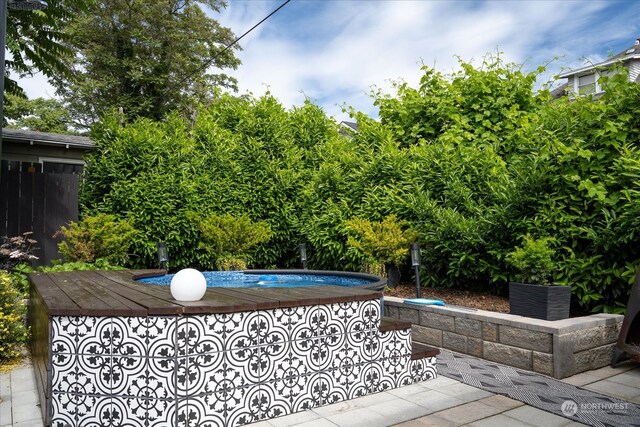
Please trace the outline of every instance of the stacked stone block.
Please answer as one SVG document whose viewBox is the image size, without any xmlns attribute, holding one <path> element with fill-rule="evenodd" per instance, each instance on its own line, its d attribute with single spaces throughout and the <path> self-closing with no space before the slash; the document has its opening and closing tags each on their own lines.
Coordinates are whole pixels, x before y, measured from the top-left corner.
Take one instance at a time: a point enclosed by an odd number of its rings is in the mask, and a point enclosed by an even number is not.
<svg viewBox="0 0 640 427">
<path fill-rule="evenodd" d="M 623 315 L 599 314 L 556 321 L 548 321 L 507 314 L 478 310 L 433 306 L 419 306 L 404 303 L 401 299 L 385 296 L 385 315 L 412 322 L 412 341 L 434 346 L 554 377 L 560 379 L 582 372 L 608 365 L 621 327 Z"/>
</svg>

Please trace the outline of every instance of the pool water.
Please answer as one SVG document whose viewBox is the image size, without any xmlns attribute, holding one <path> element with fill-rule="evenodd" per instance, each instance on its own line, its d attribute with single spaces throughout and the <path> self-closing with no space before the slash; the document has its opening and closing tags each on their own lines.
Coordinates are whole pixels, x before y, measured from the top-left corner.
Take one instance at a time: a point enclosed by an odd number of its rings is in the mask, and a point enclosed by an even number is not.
<svg viewBox="0 0 640 427">
<path fill-rule="evenodd" d="M 246 273 L 239 271 L 210 271 L 203 273 L 207 282 L 207 287 L 236 288 L 261 288 L 284 287 L 298 287 L 332 285 L 351 287 L 366 285 L 374 281 L 362 278 L 331 275 L 305 274 L 256 274 Z M 163 276 L 138 279 L 139 282 L 161 285 L 170 285 L 174 273 Z"/>
</svg>

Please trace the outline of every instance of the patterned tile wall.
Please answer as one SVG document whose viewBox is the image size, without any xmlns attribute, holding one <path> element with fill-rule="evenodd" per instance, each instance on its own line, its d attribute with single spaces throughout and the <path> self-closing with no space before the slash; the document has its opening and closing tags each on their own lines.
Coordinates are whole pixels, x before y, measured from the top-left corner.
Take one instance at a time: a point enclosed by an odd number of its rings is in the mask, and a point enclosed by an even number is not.
<svg viewBox="0 0 640 427">
<path fill-rule="evenodd" d="M 380 308 L 378 300 L 366 301 L 238 313 L 171 317 L 53 317 L 52 322 L 52 378 L 51 385 L 52 425 L 57 427 L 70 426 L 235 426 L 304 410 L 436 377 L 435 358 L 411 361 L 410 330 L 379 332 Z"/>
</svg>

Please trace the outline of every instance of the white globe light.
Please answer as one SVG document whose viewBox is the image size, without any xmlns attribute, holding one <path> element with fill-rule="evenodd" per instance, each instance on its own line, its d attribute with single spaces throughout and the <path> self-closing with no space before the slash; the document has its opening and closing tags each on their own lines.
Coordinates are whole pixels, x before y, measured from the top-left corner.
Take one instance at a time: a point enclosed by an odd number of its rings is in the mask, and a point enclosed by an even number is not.
<svg viewBox="0 0 640 427">
<path fill-rule="evenodd" d="M 197 270 L 190 268 L 189 268 L 178 271 L 171 280 L 170 288 L 173 298 L 178 301 L 198 301 L 203 297 L 206 291 L 206 280 L 203 274 Z"/>
</svg>

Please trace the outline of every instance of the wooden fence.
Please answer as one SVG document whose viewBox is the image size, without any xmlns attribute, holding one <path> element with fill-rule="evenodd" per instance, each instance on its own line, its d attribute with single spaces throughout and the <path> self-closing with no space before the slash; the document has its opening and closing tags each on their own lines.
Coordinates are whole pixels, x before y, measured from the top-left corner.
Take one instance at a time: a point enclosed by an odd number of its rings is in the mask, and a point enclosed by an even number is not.
<svg viewBox="0 0 640 427">
<path fill-rule="evenodd" d="M 54 169 L 60 171 L 52 172 L 50 167 L 43 172 L 41 163 L 33 163 L 2 160 L 0 168 L 0 236 L 14 237 L 29 231 L 33 232 L 32 238 L 38 241 L 38 249 L 33 253 L 40 258 L 34 262 L 34 266 L 45 265 L 50 265 L 51 260 L 61 258 L 57 248 L 59 239 L 52 237 L 58 229 L 69 222 L 78 220 L 78 194 L 80 175 L 75 171 L 69 171 Z"/>
</svg>

